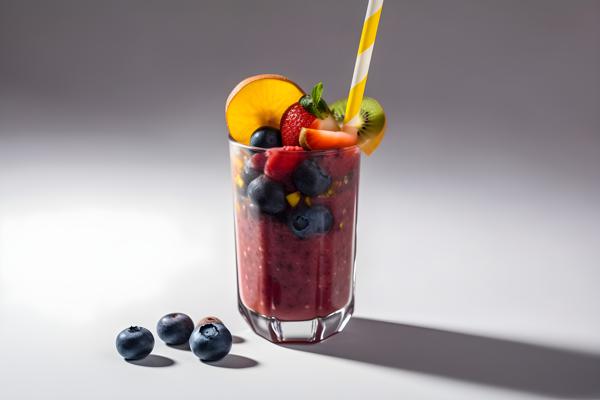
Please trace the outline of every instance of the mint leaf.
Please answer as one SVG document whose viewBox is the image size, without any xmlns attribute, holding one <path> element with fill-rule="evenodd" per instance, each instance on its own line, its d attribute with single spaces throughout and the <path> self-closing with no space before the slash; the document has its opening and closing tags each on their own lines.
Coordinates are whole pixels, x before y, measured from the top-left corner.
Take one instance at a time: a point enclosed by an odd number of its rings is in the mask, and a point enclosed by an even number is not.
<svg viewBox="0 0 600 400">
<path fill-rule="evenodd" d="M 319 119 L 323 119 L 327 117 L 331 112 L 326 102 L 322 97 L 323 91 L 323 83 L 319 81 L 312 89 L 310 95 L 306 95 L 301 98 L 299 102 L 303 107 L 306 110 L 312 114 Z"/>
<path fill-rule="evenodd" d="M 323 91 L 323 83 L 319 81 L 313 88 L 311 92 L 311 96 L 313 100 L 314 104 L 318 105 L 321 99 Z"/>
</svg>

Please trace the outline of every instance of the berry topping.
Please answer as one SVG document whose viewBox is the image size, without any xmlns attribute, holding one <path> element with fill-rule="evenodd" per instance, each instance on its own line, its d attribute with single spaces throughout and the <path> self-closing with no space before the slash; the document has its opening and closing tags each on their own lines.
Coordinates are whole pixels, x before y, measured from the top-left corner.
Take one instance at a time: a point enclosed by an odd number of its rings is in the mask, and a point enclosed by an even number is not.
<svg viewBox="0 0 600 400">
<path fill-rule="evenodd" d="M 282 141 L 284 145 L 288 145 L 299 146 L 300 132 L 302 128 L 326 129 L 334 131 L 339 129 L 338 124 L 332 115 L 327 104 L 322 97 L 323 88 L 323 84 L 319 82 L 312 90 L 311 94 L 303 96 L 298 102 L 291 105 L 284 113 L 280 122 Z"/>
<path fill-rule="evenodd" d="M 281 133 L 278 129 L 266 126 L 257 129 L 252 135 L 250 139 L 250 145 L 256 147 L 264 148 L 281 147 L 282 145 Z"/>
<path fill-rule="evenodd" d="M 261 175 L 260 171 L 256 171 L 258 170 L 252 168 L 247 164 L 246 164 L 242 172 L 241 177 L 242 180 L 244 185 L 247 185 L 259 176 Z"/>
<path fill-rule="evenodd" d="M 274 215 L 283 211 L 286 206 L 285 193 L 282 185 L 263 174 L 249 183 L 247 190 L 247 194 L 253 204 L 257 206 L 263 213 Z"/>
<path fill-rule="evenodd" d="M 136 326 L 132 326 L 126 329 L 125 329 L 119 333 L 116 339 L 116 345 L 118 353 L 126 360 L 137 360 L 145 358 L 152 352 L 154 345 L 154 339 L 152 333 L 146 328 Z"/>
<path fill-rule="evenodd" d="M 232 345 L 232 335 L 222 322 L 206 322 L 199 325 L 192 333 L 189 340 L 189 344 L 192 351 L 201 361 L 217 361 L 223 358 L 230 352 Z"/>
<path fill-rule="evenodd" d="M 248 184 L 262 174 L 264 167 L 266 157 L 264 153 L 257 153 L 245 161 L 241 174 L 242 183 L 247 186 Z"/>
<path fill-rule="evenodd" d="M 293 173 L 293 182 L 297 189 L 306 196 L 316 196 L 327 191 L 331 184 L 332 178 L 319 167 L 315 161 L 311 160 L 305 160 L 299 165 Z"/>
<path fill-rule="evenodd" d="M 263 151 L 259 153 L 253 154 L 247 162 L 247 163 L 251 169 L 252 168 L 262 173 L 266 162 L 266 155 Z"/>
<path fill-rule="evenodd" d="M 321 205 L 317 205 L 312 207 L 301 209 L 291 214 L 289 218 L 289 226 L 292 232 L 299 238 L 304 239 L 314 235 L 326 233 L 330 230 L 333 224 L 333 215 L 327 207 Z"/>
<path fill-rule="evenodd" d="M 194 328 L 193 320 L 188 315 L 181 313 L 172 313 L 164 316 L 159 320 L 156 327 L 159 338 L 169 345 L 179 345 L 187 342 Z"/>
<path fill-rule="evenodd" d="M 305 157 L 305 155 L 302 148 L 298 146 L 285 146 L 282 148 L 267 150 L 267 160 L 264 169 L 265 174 L 273 179 L 287 184 L 290 180 L 291 174 Z"/>
</svg>

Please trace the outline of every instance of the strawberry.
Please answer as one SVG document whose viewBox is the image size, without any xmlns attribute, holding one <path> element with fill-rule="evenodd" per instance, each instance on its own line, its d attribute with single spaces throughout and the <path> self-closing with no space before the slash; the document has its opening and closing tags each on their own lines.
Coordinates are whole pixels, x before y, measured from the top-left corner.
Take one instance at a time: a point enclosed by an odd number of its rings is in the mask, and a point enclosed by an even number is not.
<svg viewBox="0 0 600 400">
<path fill-rule="evenodd" d="M 287 185 L 291 184 L 291 174 L 295 169 L 304 159 L 303 149 L 298 146 L 285 146 L 281 148 L 274 148 L 267 150 L 267 160 L 265 164 L 264 171 L 265 175 L 275 180 L 283 183 Z"/>
<path fill-rule="evenodd" d="M 307 111 L 305 109 L 298 101 L 289 107 L 284 113 L 280 124 L 281 128 L 282 141 L 283 145 L 298 146 L 300 133 L 301 128 L 311 126 L 316 117 Z"/>
<path fill-rule="evenodd" d="M 282 138 L 282 142 L 284 146 L 299 146 L 300 128 L 305 128 L 322 129 L 335 131 L 339 130 L 339 126 L 333 117 L 328 105 L 322 97 L 323 89 L 323 85 L 320 81 L 312 90 L 310 95 L 305 95 L 297 102 L 291 105 L 283 114 L 280 123 L 280 127 Z"/>
</svg>

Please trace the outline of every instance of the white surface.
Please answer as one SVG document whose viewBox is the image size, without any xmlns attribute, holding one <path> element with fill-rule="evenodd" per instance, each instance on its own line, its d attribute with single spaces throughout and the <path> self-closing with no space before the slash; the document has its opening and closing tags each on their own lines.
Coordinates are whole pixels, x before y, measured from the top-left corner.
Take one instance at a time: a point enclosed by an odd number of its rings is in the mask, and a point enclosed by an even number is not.
<svg viewBox="0 0 600 400">
<path fill-rule="evenodd" d="M 236 312 L 233 240 L 225 147 L 216 158 L 213 178 L 204 168 L 192 165 L 119 164 L 115 160 L 96 165 L 92 158 L 81 169 L 67 160 L 61 165 L 15 162 L 2 166 L 0 178 L 0 398 L 113 399 L 208 395 L 213 398 L 361 398 L 365 397 L 426 399 L 470 398 L 505 399 L 544 397 L 592 397 L 600 393 L 600 381 L 589 377 L 600 372 L 600 350 L 597 267 L 600 231 L 597 204 L 576 199 L 542 184 L 531 194 L 530 189 L 511 184 L 514 196 L 498 203 L 491 187 L 479 191 L 477 185 L 412 185 L 379 181 L 371 174 L 378 165 L 377 157 L 364 162 L 360 202 L 357 286 L 357 315 L 365 318 L 448 330 L 441 332 L 362 320 L 350 324 L 347 332 L 320 348 L 321 354 L 275 346 L 253 335 Z M 240 357 L 228 360 L 229 369 L 201 364 L 188 352 L 166 347 L 157 340 L 154 354 L 172 359 L 172 366 L 153 368 L 125 363 L 117 354 L 113 342 L 118 331 L 134 323 L 153 329 L 158 317 L 170 311 L 185 311 L 197 319 L 208 314 L 220 315 L 244 343 L 235 344 L 232 352 Z M 478 334 L 486 338 L 503 338 L 597 354 L 592 357 L 453 334 L 449 332 Z M 358 340 L 372 330 L 372 342 Z M 506 194 L 507 187 L 494 188 Z"/>
</svg>

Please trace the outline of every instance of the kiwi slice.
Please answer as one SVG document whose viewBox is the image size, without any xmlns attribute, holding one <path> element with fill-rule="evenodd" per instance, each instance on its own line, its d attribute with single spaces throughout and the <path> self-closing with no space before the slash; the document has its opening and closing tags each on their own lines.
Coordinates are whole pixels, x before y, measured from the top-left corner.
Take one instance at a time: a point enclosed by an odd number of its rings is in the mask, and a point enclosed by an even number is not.
<svg viewBox="0 0 600 400">
<path fill-rule="evenodd" d="M 369 97 L 364 97 L 360 109 L 359 114 L 361 122 L 358 132 L 360 142 L 371 140 L 381 133 L 385 126 L 386 118 L 383 108 L 377 100 Z M 343 122 L 345 110 L 346 112 L 347 99 L 341 99 L 332 104 L 330 108 L 335 119 L 339 122 Z"/>
</svg>

